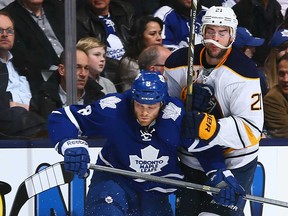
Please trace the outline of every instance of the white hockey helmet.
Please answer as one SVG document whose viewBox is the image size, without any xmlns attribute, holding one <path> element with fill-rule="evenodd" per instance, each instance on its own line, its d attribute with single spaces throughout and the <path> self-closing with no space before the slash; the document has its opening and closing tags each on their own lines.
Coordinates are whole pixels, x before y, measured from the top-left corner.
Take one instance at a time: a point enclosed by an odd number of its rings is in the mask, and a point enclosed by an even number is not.
<svg viewBox="0 0 288 216">
<path fill-rule="evenodd" d="M 227 26 L 231 28 L 230 33 L 231 36 L 235 38 L 236 36 L 236 31 L 238 23 L 237 17 L 236 16 L 234 12 L 230 7 L 216 6 L 212 6 L 207 10 L 205 14 L 202 18 L 201 34 L 204 35 L 206 25 L 225 26 Z"/>
</svg>

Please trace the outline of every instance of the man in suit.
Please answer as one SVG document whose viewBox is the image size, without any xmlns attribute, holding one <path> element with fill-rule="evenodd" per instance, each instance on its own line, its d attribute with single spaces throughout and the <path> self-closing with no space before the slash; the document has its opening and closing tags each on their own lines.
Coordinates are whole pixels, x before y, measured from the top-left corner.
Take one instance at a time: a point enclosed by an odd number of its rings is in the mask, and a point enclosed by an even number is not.
<svg viewBox="0 0 288 216">
<path fill-rule="evenodd" d="M 15 24 L 15 43 L 11 52 L 18 62 L 17 64 L 22 68 L 29 70 L 28 78 L 30 79 L 32 93 L 37 92 L 42 82 L 44 81 L 42 77 L 41 72 L 54 69 L 59 63 L 59 57 L 62 52 L 65 43 L 64 6 L 63 2 L 58 0 L 16 0 L 3 9 L 3 10 L 9 13 Z"/>
<path fill-rule="evenodd" d="M 29 105 L 31 97 L 32 96 L 29 83 L 26 77 L 26 71 L 23 71 L 16 67 L 14 63 L 15 58 L 10 51 L 14 45 L 15 33 L 13 21 L 9 15 L 5 11 L 0 11 L 0 77 L 1 75 L 0 84 L 0 137 L 10 137 L 15 138 L 15 136 L 27 137 L 31 137 L 43 130 L 45 122 L 41 117 L 29 111 L 30 107 Z"/>
</svg>

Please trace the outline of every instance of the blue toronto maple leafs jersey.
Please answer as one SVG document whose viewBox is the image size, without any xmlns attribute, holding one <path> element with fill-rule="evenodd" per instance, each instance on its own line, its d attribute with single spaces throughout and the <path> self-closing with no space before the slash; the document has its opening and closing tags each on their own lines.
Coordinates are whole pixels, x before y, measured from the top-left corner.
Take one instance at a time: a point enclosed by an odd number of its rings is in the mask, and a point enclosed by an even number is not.
<svg viewBox="0 0 288 216">
<path fill-rule="evenodd" d="M 142 127 L 137 121 L 134 114 L 133 105 L 130 91 L 123 94 L 110 94 L 91 105 L 76 105 L 70 106 L 53 111 L 49 117 L 48 127 L 51 140 L 55 144 L 65 139 L 76 138 L 83 136 L 90 136 L 101 135 L 106 137 L 107 141 L 98 156 L 97 164 L 136 172 L 177 179 L 183 179 L 182 174 L 178 166 L 177 149 L 181 144 L 181 124 L 184 112 L 183 105 L 181 101 L 175 98 L 169 97 L 166 102 L 166 106 L 161 110 L 159 115 L 155 121 L 148 127 Z M 133 183 L 139 191 L 159 191 L 165 193 L 174 192 L 176 189 L 169 186 L 165 186 L 158 183 L 138 179 L 134 179 Z M 132 180 L 127 178 L 127 182 Z"/>
</svg>

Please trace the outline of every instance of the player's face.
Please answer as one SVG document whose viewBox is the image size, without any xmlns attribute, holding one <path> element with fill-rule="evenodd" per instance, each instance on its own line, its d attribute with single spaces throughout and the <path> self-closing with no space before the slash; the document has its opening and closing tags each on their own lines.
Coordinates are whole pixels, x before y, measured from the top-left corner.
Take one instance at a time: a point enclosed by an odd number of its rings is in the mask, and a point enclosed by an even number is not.
<svg viewBox="0 0 288 216">
<path fill-rule="evenodd" d="M 96 48 L 89 49 L 87 53 L 88 55 L 89 68 L 90 76 L 94 78 L 95 79 L 104 69 L 106 61 L 106 52 L 104 47 L 96 47 Z"/>
<path fill-rule="evenodd" d="M 79 90 L 83 90 L 85 86 L 88 79 L 89 71 L 88 61 L 88 57 L 85 52 L 79 50 L 78 49 L 76 53 L 77 69 L 77 89 Z"/>
<path fill-rule="evenodd" d="M 229 28 L 230 27 L 223 26 L 219 26 L 207 25 L 205 30 L 205 34 L 203 35 L 204 39 L 211 39 L 215 41 L 225 47 L 229 46 L 233 39 L 230 35 Z M 215 61 L 220 61 L 223 57 L 225 54 L 227 50 L 225 49 L 220 48 L 214 44 L 212 43 L 205 43 L 206 51 L 207 55 L 206 56 L 208 63 L 212 63 L 214 62 L 209 62 L 209 60 Z"/>
<path fill-rule="evenodd" d="M 3 31 L 4 32 L 0 33 L 0 52 L 5 51 L 5 52 L 9 50 L 13 47 L 15 37 L 14 32 L 14 27 L 12 22 L 7 16 L 1 15 L 0 16 L 0 27 Z M 12 33 L 13 31 L 13 35 Z"/>
<path fill-rule="evenodd" d="M 144 48 L 148 47 L 152 45 L 162 45 L 162 38 L 161 36 L 162 30 L 159 24 L 156 22 L 155 22 L 152 21 L 147 23 L 145 31 L 143 33 L 143 40 Z"/>
<path fill-rule="evenodd" d="M 88 2 L 91 7 L 96 11 L 98 15 L 103 15 L 103 16 L 108 14 L 109 10 L 109 6 L 110 0 L 89 0 Z"/>
<path fill-rule="evenodd" d="M 278 83 L 280 88 L 284 94 L 288 95 L 288 60 L 285 59 L 285 60 L 280 61 L 278 64 Z"/>
<path fill-rule="evenodd" d="M 159 102 L 155 104 L 150 105 L 146 104 L 141 104 L 136 101 L 134 101 L 134 109 L 135 115 L 138 121 L 141 126 L 147 126 L 151 124 L 153 120 L 155 120 L 157 117 L 159 113 L 161 107 L 161 103 Z"/>
</svg>

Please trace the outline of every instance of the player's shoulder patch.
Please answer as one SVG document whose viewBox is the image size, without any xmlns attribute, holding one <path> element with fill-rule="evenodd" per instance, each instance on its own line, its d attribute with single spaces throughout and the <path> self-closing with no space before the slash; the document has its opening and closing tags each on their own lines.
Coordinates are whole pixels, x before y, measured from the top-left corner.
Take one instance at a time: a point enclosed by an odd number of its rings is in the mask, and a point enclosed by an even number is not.
<svg viewBox="0 0 288 216">
<path fill-rule="evenodd" d="M 99 104 L 102 109 L 108 108 L 115 109 L 117 108 L 117 104 L 121 102 L 122 99 L 118 96 L 121 96 L 117 94 L 112 94 L 100 100 Z"/>
<path fill-rule="evenodd" d="M 236 48 L 233 48 L 227 60 L 224 64 L 225 65 L 230 68 L 237 73 L 242 76 L 248 78 L 259 78 L 258 69 L 255 62 L 254 62 L 249 58 L 241 51 Z"/>
<path fill-rule="evenodd" d="M 182 115 L 184 111 L 184 105 L 182 101 L 180 99 L 176 98 L 170 97 L 170 99 L 168 100 L 166 105 L 164 109 L 163 108 L 163 113 L 162 118 L 165 119 L 173 119 L 171 120 L 175 121 L 179 118 L 178 117 Z"/>
</svg>

